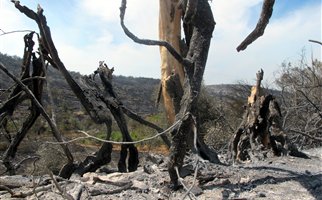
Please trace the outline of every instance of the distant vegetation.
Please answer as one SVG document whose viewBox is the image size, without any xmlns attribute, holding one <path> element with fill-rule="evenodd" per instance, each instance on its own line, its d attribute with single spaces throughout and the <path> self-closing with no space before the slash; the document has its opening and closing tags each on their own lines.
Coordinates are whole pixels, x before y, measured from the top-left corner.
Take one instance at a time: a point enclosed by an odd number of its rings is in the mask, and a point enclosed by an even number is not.
<svg viewBox="0 0 322 200">
<path fill-rule="evenodd" d="M 284 129 L 289 133 L 289 138 L 301 147 L 315 146 L 319 146 L 321 143 L 303 135 L 307 134 L 312 137 L 321 137 L 322 133 L 322 119 L 321 115 L 322 105 L 322 66 L 320 61 L 313 61 L 308 64 L 302 60 L 299 64 L 283 63 L 281 69 L 277 82 L 278 90 L 266 90 L 275 96 L 280 104 L 284 118 L 283 125 Z M 225 149 L 232 134 L 241 121 L 244 110 L 243 107 L 247 101 L 251 86 L 239 84 L 221 85 L 214 85 L 204 86 L 201 92 L 199 103 L 199 111 L 201 130 L 207 142 L 217 150 Z M 69 135 L 75 136 L 74 131 L 79 130 L 87 131 L 101 138 L 105 137 L 105 128 L 93 123 L 75 96 L 69 88 L 64 78 L 60 75 L 58 70 L 49 67 L 48 72 L 48 78 L 55 106 L 54 113 L 60 113 L 57 117 L 57 123 L 60 129 Z M 115 76 L 113 82 L 116 92 L 122 101 L 124 105 L 147 119 L 163 128 L 167 128 L 167 123 L 161 105 L 157 107 L 155 103 L 157 96 L 160 80 L 149 78 L 140 78 L 120 76 Z M 127 120 L 133 139 L 138 140 L 155 134 L 155 131 L 141 125 L 131 120 Z M 10 56 L 0 53 L 0 61 L 6 65 L 10 71 L 18 76 L 20 72 L 21 59 L 16 56 Z M 0 72 L 0 105 L 6 99 L 6 94 L 5 90 L 12 86 L 13 82 Z M 49 131 L 45 122 L 41 117 L 33 128 L 33 133 L 43 134 L 42 131 Z M 43 103 L 50 114 L 52 110 L 46 89 L 43 101 Z M 118 141 L 122 139 L 118 129 L 113 126 L 112 139 Z M 161 139 L 141 145 L 144 146 L 148 145 L 157 146 L 162 144 Z M 79 142 L 86 145 L 99 144 L 99 142 L 91 140 L 83 140 Z M 14 123 L 19 123 L 19 117 L 24 113 L 15 113 L 12 119 L 18 121 Z M 17 125 L 11 124 L 11 130 L 14 134 Z M 77 78 L 82 75 L 72 71 L 72 75 Z"/>
</svg>

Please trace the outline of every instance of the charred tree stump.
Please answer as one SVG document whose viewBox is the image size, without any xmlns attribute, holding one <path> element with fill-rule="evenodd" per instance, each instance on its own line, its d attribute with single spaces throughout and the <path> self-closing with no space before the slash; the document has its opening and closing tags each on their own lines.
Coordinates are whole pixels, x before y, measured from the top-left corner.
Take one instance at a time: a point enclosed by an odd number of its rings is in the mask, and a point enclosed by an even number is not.
<svg viewBox="0 0 322 200">
<path fill-rule="evenodd" d="M 232 138 L 230 145 L 231 156 L 234 161 L 259 160 L 265 159 L 268 155 L 270 151 L 276 156 L 287 155 L 287 154 L 302 157 L 307 157 L 302 153 L 298 152 L 295 146 L 288 143 L 287 136 L 283 130 L 281 123 L 282 117 L 279 105 L 272 94 L 265 95 L 261 95 L 261 89 L 260 87 L 264 72 L 261 70 L 256 74 L 257 78 L 256 85 L 252 87 L 250 96 L 248 97 L 248 101 L 242 121 Z"/>
</svg>

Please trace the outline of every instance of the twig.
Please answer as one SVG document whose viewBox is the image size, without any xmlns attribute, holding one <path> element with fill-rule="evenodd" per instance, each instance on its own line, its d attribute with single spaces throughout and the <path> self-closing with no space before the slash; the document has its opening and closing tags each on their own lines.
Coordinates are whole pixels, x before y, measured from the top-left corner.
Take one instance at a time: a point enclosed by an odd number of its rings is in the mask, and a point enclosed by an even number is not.
<svg viewBox="0 0 322 200">
<path fill-rule="evenodd" d="M 5 190 L 8 191 L 13 197 L 14 193 L 14 192 L 8 187 L 4 185 L 0 185 L 0 189 L 3 190 Z"/>
<path fill-rule="evenodd" d="M 0 35 L 1 36 L 14 33 L 29 32 L 33 32 L 35 31 L 29 30 L 19 30 L 11 31 L 7 32 L 2 30 L 1 28 L 0 30 L 2 33 Z"/>
<path fill-rule="evenodd" d="M 305 93 L 301 90 L 297 89 L 297 91 L 301 93 L 304 97 L 317 111 L 321 119 L 322 119 L 322 112 L 318 106 L 309 99 Z"/>
<path fill-rule="evenodd" d="M 45 80 L 46 80 L 46 77 L 40 76 L 35 76 L 27 78 L 21 80 L 21 82 L 23 82 L 36 79 Z"/>
<path fill-rule="evenodd" d="M 61 196 L 65 199 L 70 200 L 74 200 L 74 198 L 69 194 L 65 191 L 63 191 L 63 190 L 60 185 L 59 185 L 57 181 L 54 177 L 53 173 L 50 171 L 49 175 L 51 178 L 55 186 L 58 190 Z"/>
<path fill-rule="evenodd" d="M 27 161 L 28 160 L 34 159 L 34 162 L 33 163 L 41 158 L 38 156 L 33 156 L 25 158 L 18 163 L 14 166 L 15 170 L 19 169 L 19 168 L 23 162 Z"/>
<path fill-rule="evenodd" d="M 306 133 L 307 132 L 304 132 L 292 129 L 289 129 L 289 131 L 297 133 L 307 137 L 311 139 L 316 140 L 322 142 L 322 138 L 320 137 L 316 137 Z M 317 128 L 316 130 L 318 130 Z"/>
<path fill-rule="evenodd" d="M 191 191 L 196 183 L 197 176 L 199 167 L 199 160 L 198 158 L 196 165 L 196 167 L 194 173 L 194 177 L 192 185 L 188 189 L 184 195 L 182 199 L 186 199 L 184 198 L 191 193 Z"/>
<path fill-rule="evenodd" d="M 32 180 L 33 188 L 33 192 L 36 198 L 39 199 L 39 198 L 35 190 L 38 185 L 39 187 L 39 184 L 41 180 L 41 178 L 39 178 L 37 185 L 35 182 L 35 178 L 34 174 L 36 170 L 36 163 L 38 159 L 35 159 L 33 163 L 33 170 L 31 174 L 32 174 Z"/>
<path fill-rule="evenodd" d="M 248 45 L 249 45 L 261 36 L 263 35 L 266 27 L 269 22 L 270 17 L 272 16 L 274 3 L 275 3 L 275 0 L 264 0 L 263 4 L 260 18 L 255 28 L 244 40 L 237 48 L 237 50 L 238 52 L 246 49 Z"/>
<path fill-rule="evenodd" d="M 149 127 L 154 129 L 159 132 L 163 132 L 163 129 L 152 123 L 144 119 L 140 116 L 129 109 L 122 105 L 121 107 L 123 112 L 129 117 L 138 122 Z M 164 142 L 169 148 L 171 144 L 171 143 L 167 136 L 165 134 L 161 134 L 163 135 L 160 135 Z"/>
<path fill-rule="evenodd" d="M 126 27 L 124 23 L 124 19 L 126 8 L 127 1 L 126 0 L 122 0 L 121 6 L 120 8 L 120 12 L 121 26 L 125 34 L 135 42 L 140 44 L 152 46 L 161 46 L 165 47 L 176 60 L 181 64 L 188 67 L 193 65 L 193 63 L 189 60 L 185 58 L 182 57 L 180 53 L 176 51 L 174 47 L 166 41 L 162 41 L 145 39 L 141 39 L 136 36 Z"/>
<path fill-rule="evenodd" d="M 183 180 L 180 176 L 179 172 L 178 167 L 173 168 L 175 169 L 178 179 L 181 184 L 188 193 L 187 194 L 189 195 L 190 199 L 194 198 L 192 199 L 197 199 L 196 197 L 192 192 L 191 194 L 191 189 L 190 189 L 184 184 Z"/>
</svg>

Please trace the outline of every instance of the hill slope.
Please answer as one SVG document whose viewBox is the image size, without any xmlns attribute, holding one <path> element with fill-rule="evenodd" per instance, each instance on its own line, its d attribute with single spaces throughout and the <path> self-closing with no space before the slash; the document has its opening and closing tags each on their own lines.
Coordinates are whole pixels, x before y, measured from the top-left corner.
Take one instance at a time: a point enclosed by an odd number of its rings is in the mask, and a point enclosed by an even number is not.
<svg viewBox="0 0 322 200">
<path fill-rule="evenodd" d="M 155 106 L 155 100 L 160 80 L 156 79 L 150 78 L 139 78 L 120 76 L 113 76 L 113 82 L 114 88 L 119 97 L 123 103 L 125 105 L 134 111 L 140 114 L 148 114 L 155 113 L 159 110 Z M 52 93 L 54 98 L 54 102 L 58 109 L 58 110 L 69 109 L 76 111 L 81 109 L 81 105 L 76 97 L 71 90 L 63 76 L 62 76 L 58 70 L 51 68 L 49 68 L 47 73 L 48 79 Z M 14 56 L 9 56 L 0 53 L 0 61 L 7 67 L 9 71 L 18 76 L 20 72 L 21 58 Z M 8 78 L 4 73 L 0 72 L 0 88 L 2 91 L 12 86 L 13 81 Z M 45 88 L 44 103 L 46 105 L 48 105 L 48 97 L 46 94 L 46 90 Z M 70 72 L 72 76 L 76 78 L 82 75 L 81 74 L 74 72 Z M 0 100 L 4 100 L 1 94 Z"/>
</svg>

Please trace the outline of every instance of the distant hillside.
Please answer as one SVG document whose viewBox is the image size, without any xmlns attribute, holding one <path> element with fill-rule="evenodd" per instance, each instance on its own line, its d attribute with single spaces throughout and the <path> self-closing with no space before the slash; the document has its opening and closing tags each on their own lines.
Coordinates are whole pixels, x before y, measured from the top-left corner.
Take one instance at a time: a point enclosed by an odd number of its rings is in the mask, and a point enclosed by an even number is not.
<svg viewBox="0 0 322 200">
<path fill-rule="evenodd" d="M 149 114 L 158 112 L 158 108 L 156 108 L 155 103 L 156 98 L 160 81 L 159 79 L 147 78 L 142 78 L 119 76 L 114 76 L 113 81 L 114 89 L 125 106 L 140 114 Z M 57 69 L 49 68 L 47 74 L 51 90 L 52 90 L 55 105 L 62 110 L 69 109 L 73 111 L 81 110 L 83 108 L 74 94 L 73 94 L 64 78 Z M 206 86 L 206 90 L 209 95 L 221 101 L 228 102 L 237 101 L 246 102 L 251 86 L 247 85 L 229 84 L 222 84 L 218 85 L 210 85 Z M 14 56 L 9 56 L 0 53 L 0 60 L 10 71 L 18 76 L 20 72 L 21 58 Z M 10 87 L 13 83 L 6 75 L 0 72 L 0 89 L 5 89 Z M 75 72 L 70 72 L 72 76 L 76 78 L 82 74 Z M 48 99 L 45 89 L 44 104 L 48 104 Z M 280 92 L 271 90 L 269 92 L 277 96 Z M 2 97 L 0 94 L 0 101 Z"/>
<path fill-rule="evenodd" d="M 140 114 L 146 114 L 155 113 L 159 111 L 155 106 L 155 101 L 158 88 L 160 80 L 156 79 L 148 78 L 139 78 L 120 76 L 113 76 L 113 82 L 114 88 L 119 97 L 123 103 L 127 107 Z M 69 109 L 75 111 L 82 109 L 82 107 L 78 100 L 69 87 L 63 76 L 62 76 L 58 70 L 49 67 L 47 74 L 49 83 L 53 94 L 55 106 L 56 104 L 59 110 Z M 0 61 L 7 67 L 9 71 L 18 76 L 20 72 L 21 58 L 14 56 L 9 56 L 0 53 Z M 12 86 L 13 83 L 4 73 L 0 72 L 0 89 L 4 90 Z M 46 90 L 45 88 L 44 103 L 48 105 L 48 97 L 46 94 Z M 70 72 L 73 77 L 78 77 L 82 74 L 74 72 Z M 0 95 L 0 100 L 4 100 L 2 95 Z"/>
</svg>

